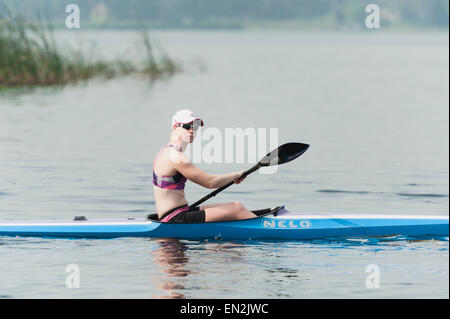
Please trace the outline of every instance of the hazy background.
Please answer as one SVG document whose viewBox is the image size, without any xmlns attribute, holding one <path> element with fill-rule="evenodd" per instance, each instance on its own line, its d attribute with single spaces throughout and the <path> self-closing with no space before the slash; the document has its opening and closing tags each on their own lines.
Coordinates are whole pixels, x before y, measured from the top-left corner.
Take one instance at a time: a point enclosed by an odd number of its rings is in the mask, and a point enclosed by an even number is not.
<svg viewBox="0 0 450 319">
<path fill-rule="evenodd" d="M 356 30 L 365 28 L 363 23 L 366 15 L 364 7 L 373 2 L 381 7 L 382 23 L 383 28 L 448 29 L 449 17 L 449 2 L 445 0 L 399 0 L 393 1 L 385 0 L 375 1 L 335 0 L 225 0 L 106 0 L 102 1 L 90 0 L 67 1 L 55 0 L 1 0 L 0 2 L 14 12 L 19 13 L 30 18 L 39 15 L 49 18 L 54 22 L 55 27 L 62 27 L 65 18 L 62 14 L 69 3 L 76 3 L 81 9 L 81 22 L 83 27 L 131 28 L 144 26 L 158 28 L 197 29 L 216 29 L 221 28 L 244 29 L 264 28 L 321 29 L 336 30 L 349 29 Z"/>
</svg>

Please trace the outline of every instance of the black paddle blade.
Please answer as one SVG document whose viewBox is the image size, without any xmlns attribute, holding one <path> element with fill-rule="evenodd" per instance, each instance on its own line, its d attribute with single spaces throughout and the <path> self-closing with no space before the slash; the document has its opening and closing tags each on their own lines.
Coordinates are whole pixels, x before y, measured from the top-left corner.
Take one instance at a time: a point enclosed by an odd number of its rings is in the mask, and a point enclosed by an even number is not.
<svg viewBox="0 0 450 319">
<path fill-rule="evenodd" d="M 286 163 L 291 161 L 295 159 L 301 155 L 309 148 L 309 144 L 297 143 L 286 143 L 274 150 L 269 153 L 258 163 L 262 166 L 272 166 Z"/>
</svg>

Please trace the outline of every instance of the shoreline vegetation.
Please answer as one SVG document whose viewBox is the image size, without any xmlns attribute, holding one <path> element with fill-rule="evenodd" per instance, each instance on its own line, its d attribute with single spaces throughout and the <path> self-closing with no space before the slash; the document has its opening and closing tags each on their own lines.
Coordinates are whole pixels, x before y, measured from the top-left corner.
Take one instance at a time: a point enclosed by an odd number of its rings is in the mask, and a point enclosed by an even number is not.
<svg viewBox="0 0 450 319">
<path fill-rule="evenodd" d="M 82 52 L 78 50 L 68 50 L 71 52 L 63 52 L 56 43 L 53 34 L 53 28 L 43 22 L 35 22 L 31 23 L 20 17 L 0 17 L 0 89 L 8 87 L 66 85 L 98 77 L 109 79 L 120 76 L 136 74 L 146 76 L 151 80 L 169 77 L 182 70 L 180 65 L 173 60 L 164 52 L 156 53 L 147 31 L 142 31 L 142 46 L 145 53 L 144 60 L 137 63 L 120 58 L 107 61 Z"/>
</svg>

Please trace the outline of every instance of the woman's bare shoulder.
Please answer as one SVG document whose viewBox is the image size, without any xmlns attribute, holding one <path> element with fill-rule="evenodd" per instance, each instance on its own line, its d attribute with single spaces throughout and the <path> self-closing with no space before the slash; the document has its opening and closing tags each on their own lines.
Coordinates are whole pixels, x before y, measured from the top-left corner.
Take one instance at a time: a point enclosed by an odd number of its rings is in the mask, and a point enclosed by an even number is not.
<svg viewBox="0 0 450 319">
<path fill-rule="evenodd" d="M 190 159 L 186 153 L 178 151 L 174 149 L 168 149 L 166 153 L 166 159 L 175 165 L 182 164 L 186 164 L 191 163 Z"/>
</svg>

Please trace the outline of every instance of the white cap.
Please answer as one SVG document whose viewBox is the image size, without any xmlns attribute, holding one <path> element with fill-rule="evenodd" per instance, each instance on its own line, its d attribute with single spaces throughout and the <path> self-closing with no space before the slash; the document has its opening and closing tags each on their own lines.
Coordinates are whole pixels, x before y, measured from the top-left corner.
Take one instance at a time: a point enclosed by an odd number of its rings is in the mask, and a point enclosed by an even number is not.
<svg viewBox="0 0 450 319">
<path fill-rule="evenodd" d="M 204 126 L 204 124 L 203 120 L 199 118 L 194 116 L 191 110 L 187 109 L 184 109 L 179 111 L 172 117 L 172 127 L 177 126 L 175 125 L 179 123 L 184 124 L 190 123 L 196 120 L 200 120 L 201 122 L 201 126 Z"/>
</svg>

